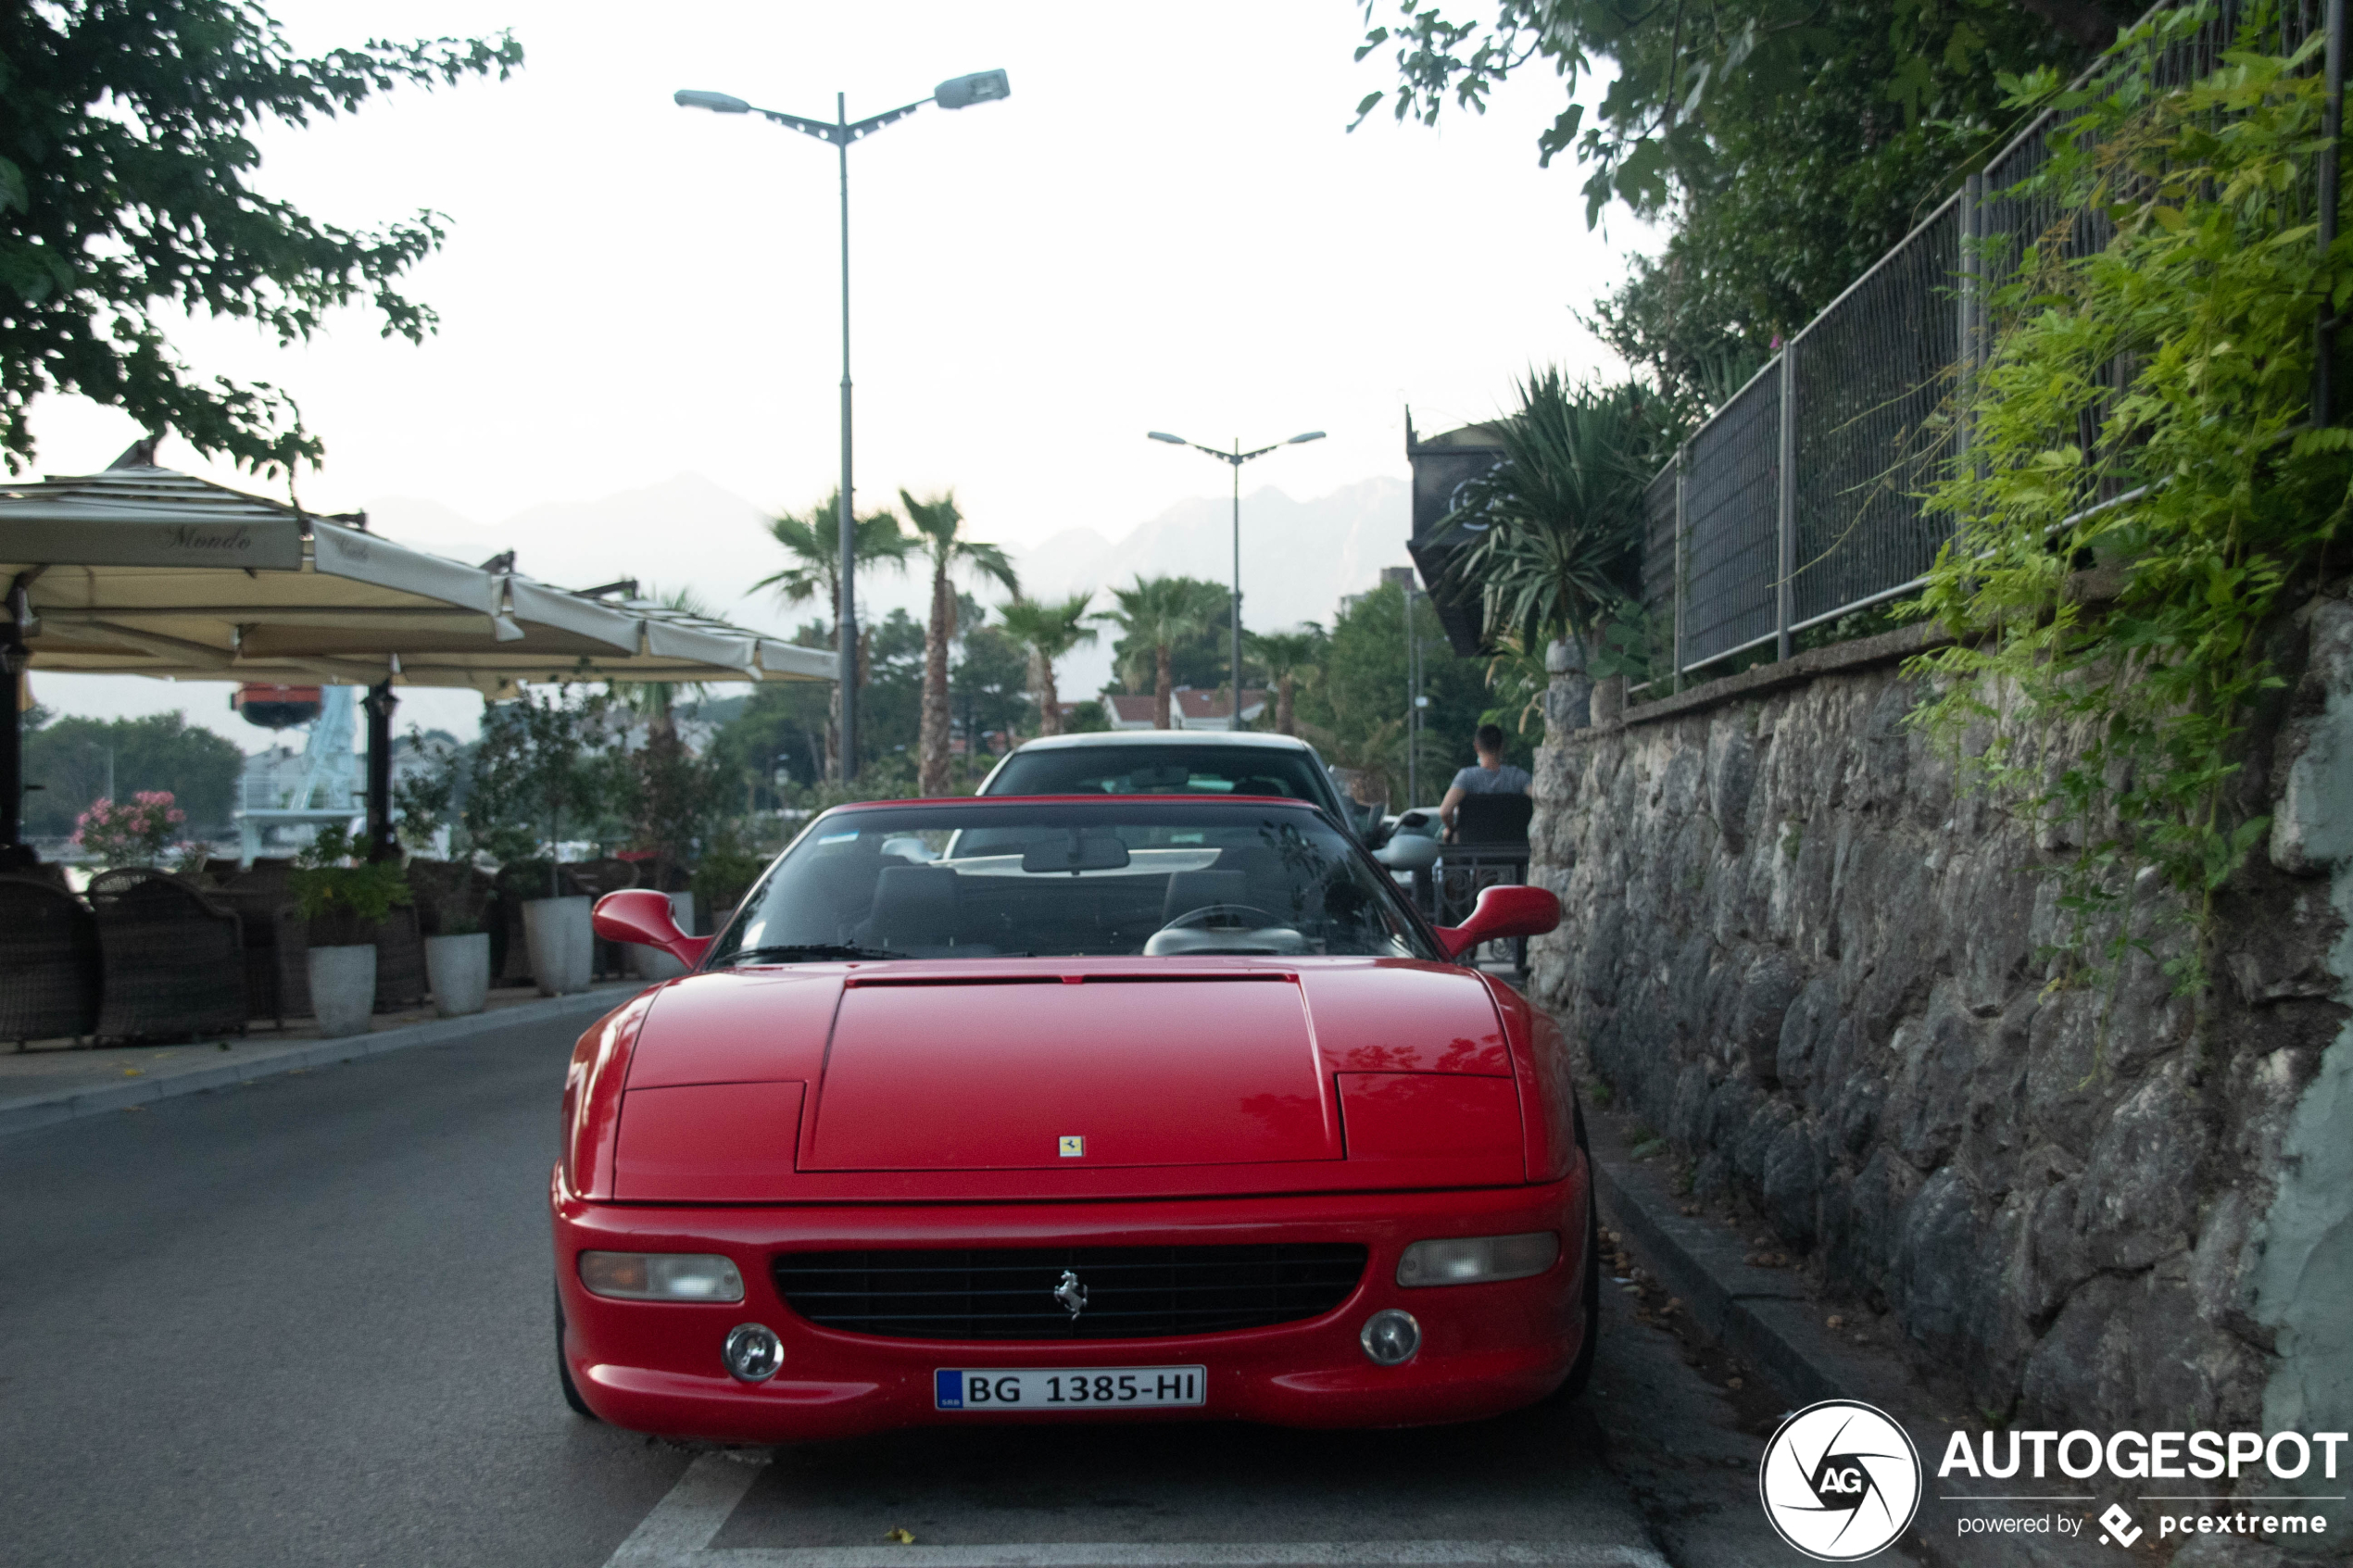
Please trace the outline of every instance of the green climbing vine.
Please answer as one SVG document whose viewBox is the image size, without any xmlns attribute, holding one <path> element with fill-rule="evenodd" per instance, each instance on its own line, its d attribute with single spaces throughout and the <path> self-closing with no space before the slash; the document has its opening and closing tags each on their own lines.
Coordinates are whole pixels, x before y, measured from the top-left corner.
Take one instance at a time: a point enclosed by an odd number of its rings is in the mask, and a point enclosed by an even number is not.
<svg viewBox="0 0 2353 1568">
<path fill-rule="evenodd" d="M 2268 51 L 2272 6 L 2255 5 L 2214 69 L 2188 86 L 2160 86 L 2159 56 L 2211 22 L 2210 6 L 2166 13 L 2127 32 L 2085 85 L 2066 91 L 2047 76 L 2012 83 L 2018 104 L 2057 106 L 2050 162 L 2018 192 L 2064 215 L 1991 295 L 1985 363 L 1957 398 L 1972 432 L 1969 453 L 1927 498 L 1958 522 L 1918 606 L 1957 639 L 1911 661 L 1933 693 L 1911 717 L 1963 763 L 1964 779 L 2008 801 L 2074 855 L 2061 869 L 2060 906 L 2073 917 L 2070 950 L 2082 964 L 2119 963 L 2150 928 L 2132 909 L 2135 888 L 2161 878 L 2198 935 L 2168 963 L 2183 990 L 2203 987 L 2214 897 L 2262 837 L 2268 822 L 2232 792 L 2252 703 L 2280 683 L 2263 633 L 2293 595 L 2320 582 L 2353 497 L 2353 430 L 2312 426 L 2317 330 L 2353 295 L 2353 240 L 2321 254 L 2316 219 L 2324 107 L 2318 37 L 2290 56 Z M 2106 217 L 2114 237 L 2091 254 L 2068 255 L 2066 233 L 2088 214 Z"/>
</svg>

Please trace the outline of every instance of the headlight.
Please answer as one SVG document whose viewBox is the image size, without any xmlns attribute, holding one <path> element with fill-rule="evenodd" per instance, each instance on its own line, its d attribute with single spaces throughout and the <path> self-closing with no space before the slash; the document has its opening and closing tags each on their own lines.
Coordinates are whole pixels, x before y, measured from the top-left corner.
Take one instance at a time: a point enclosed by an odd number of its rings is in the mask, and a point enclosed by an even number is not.
<svg viewBox="0 0 2353 1568">
<path fill-rule="evenodd" d="M 1547 1231 L 1491 1237 L 1424 1240 L 1409 1246 L 1403 1254 L 1394 1278 L 1401 1287 L 1419 1287 L 1518 1279 L 1541 1273 L 1551 1267 L 1560 1253 L 1558 1234 Z"/>
<path fill-rule="evenodd" d="M 593 1295 L 619 1299 L 731 1302 L 743 1299 L 744 1290 L 740 1274 L 729 1258 L 715 1255 L 644 1254 L 590 1250 L 579 1254 L 578 1270 L 581 1283 Z"/>
</svg>

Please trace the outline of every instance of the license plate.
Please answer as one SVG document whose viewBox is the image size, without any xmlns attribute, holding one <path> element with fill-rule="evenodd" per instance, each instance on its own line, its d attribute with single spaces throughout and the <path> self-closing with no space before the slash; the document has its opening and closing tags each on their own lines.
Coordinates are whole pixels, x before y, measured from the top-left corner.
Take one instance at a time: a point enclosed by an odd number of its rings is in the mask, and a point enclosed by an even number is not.
<svg viewBox="0 0 2353 1568">
<path fill-rule="evenodd" d="M 1205 1367 L 1193 1366 L 1028 1369 L 996 1368 L 936 1370 L 934 1408 L 943 1411 L 1076 1410 L 1159 1408 L 1203 1405 L 1205 1399 Z"/>
</svg>

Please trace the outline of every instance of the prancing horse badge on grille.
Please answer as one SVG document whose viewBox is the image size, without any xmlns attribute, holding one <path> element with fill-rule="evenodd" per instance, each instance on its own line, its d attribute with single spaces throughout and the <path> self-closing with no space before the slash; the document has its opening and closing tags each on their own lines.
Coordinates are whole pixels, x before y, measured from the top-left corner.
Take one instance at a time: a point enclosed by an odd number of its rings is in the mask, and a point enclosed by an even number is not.
<svg viewBox="0 0 2353 1568">
<path fill-rule="evenodd" d="M 1088 1293 L 1073 1270 L 1064 1270 L 1060 1281 L 1051 1293 L 1053 1298 L 1067 1310 L 1072 1319 L 1076 1321 L 1086 1308 Z"/>
</svg>

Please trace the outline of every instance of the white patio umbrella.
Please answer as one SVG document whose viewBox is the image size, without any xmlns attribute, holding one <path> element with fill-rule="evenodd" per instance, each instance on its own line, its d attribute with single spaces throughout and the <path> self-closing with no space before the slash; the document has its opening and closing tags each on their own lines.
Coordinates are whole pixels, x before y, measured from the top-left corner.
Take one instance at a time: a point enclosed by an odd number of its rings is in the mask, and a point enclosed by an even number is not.
<svg viewBox="0 0 2353 1568">
<path fill-rule="evenodd" d="M 512 571 L 510 557 L 475 567 L 406 547 L 366 530 L 364 513 L 321 517 L 152 464 L 152 443 L 142 443 L 103 473 L 0 487 L 0 573 L 10 614 L 0 620 L 0 663 L 15 693 L 28 666 L 50 671 L 295 684 L 323 682 L 371 685 L 371 824 L 388 823 L 384 779 L 394 684 L 470 686 L 491 697 L 515 695 L 520 683 L 572 679 L 694 683 L 832 679 L 833 657 L 703 617 L 636 601 L 620 603 L 562 590 Z M 21 741 L 16 725 L 0 730 L 0 864 L 20 859 Z"/>
</svg>

